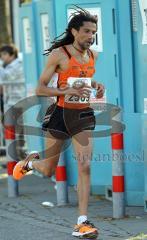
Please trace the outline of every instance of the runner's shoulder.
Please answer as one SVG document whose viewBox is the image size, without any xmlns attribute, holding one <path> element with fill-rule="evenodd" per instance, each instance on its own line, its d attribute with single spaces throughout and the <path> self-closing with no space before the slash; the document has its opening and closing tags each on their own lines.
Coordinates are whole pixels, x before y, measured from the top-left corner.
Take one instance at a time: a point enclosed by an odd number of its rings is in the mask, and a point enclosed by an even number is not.
<svg viewBox="0 0 147 240">
<path fill-rule="evenodd" d="M 95 60 L 97 60 L 99 54 L 98 51 L 91 49 L 92 52 L 94 56 Z"/>
<path fill-rule="evenodd" d="M 54 62 L 60 62 L 62 58 L 63 58 L 61 49 L 59 48 L 55 48 L 57 49 L 53 49 L 50 54 L 49 57 L 49 58 L 52 62 L 56 61 Z"/>
</svg>

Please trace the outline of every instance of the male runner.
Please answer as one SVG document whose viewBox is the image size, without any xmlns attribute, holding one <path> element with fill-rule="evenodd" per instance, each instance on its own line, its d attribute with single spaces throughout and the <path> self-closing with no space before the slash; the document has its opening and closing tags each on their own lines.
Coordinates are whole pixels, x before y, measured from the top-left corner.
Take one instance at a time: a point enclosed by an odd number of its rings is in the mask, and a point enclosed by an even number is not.
<svg viewBox="0 0 147 240">
<path fill-rule="evenodd" d="M 102 84 L 99 84 L 91 80 L 95 71 L 95 61 L 97 57 L 97 53 L 95 51 L 91 51 L 90 48 L 94 41 L 94 37 L 97 30 L 97 18 L 81 8 L 72 17 L 64 34 L 63 38 L 55 39 L 52 46 L 48 51 L 49 56 L 47 64 L 40 78 L 39 85 L 36 90 L 36 94 L 39 96 L 46 96 L 48 97 L 57 96 L 57 102 L 49 107 L 46 117 L 49 117 L 47 122 L 43 122 L 43 130 L 50 134 L 50 138 L 47 138 L 47 146 L 50 150 L 46 158 L 40 161 L 35 160 L 33 159 L 38 157 L 38 154 L 31 154 L 23 161 L 21 161 L 15 166 L 13 174 L 14 178 L 19 180 L 30 170 L 35 169 L 45 175 L 50 177 L 55 171 L 64 141 L 70 137 L 72 141 L 78 162 L 78 189 L 79 215 L 77 223 L 74 228 L 72 235 L 81 238 L 96 238 L 98 235 L 98 230 L 87 218 L 87 212 L 90 188 L 90 163 L 92 151 L 92 137 L 90 137 L 95 126 L 95 118 L 93 109 L 90 107 L 89 100 L 92 87 L 93 88 L 97 89 L 97 97 L 100 98 L 104 95 L 104 88 Z M 58 88 L 47 87 L 51 79 L 51 78 L 55 72 L 58 73 Z"/>
</svg>

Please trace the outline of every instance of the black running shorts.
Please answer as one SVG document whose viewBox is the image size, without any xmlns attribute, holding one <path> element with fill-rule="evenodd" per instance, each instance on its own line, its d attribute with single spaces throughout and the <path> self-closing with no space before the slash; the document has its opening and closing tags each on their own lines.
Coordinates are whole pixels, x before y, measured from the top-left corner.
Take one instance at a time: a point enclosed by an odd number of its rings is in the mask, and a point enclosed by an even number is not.
<svg viewBox="0 0 147 240">
<path fill-rule="evenodd" d="M 63 108 L 54 104 L 53 104 L 47 109 L 42 126 L 43 131 L 49 131 L 54 138 L 63 139 L 67 139 L 84 130 L 94 130 L 95 126 L 95 118 L 93 109 L 89 107 L 88 108 L 80 109 L 71 109 Z"/>
</svg>

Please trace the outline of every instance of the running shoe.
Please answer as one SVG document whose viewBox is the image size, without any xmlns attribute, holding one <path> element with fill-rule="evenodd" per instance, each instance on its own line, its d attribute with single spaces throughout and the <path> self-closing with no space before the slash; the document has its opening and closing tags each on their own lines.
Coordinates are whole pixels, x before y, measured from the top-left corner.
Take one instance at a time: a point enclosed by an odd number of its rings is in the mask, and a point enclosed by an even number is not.
<svg viewBox="0 0 147 240">
<path fill-rule="evenodd" d="M 75 225 L 74 230 L 72 234 L 72 236 L 79 237 L 77 238 L 84 239 L 96 239 L 98 236 L 98 230 L 90 221 L 86 220 L 86 221 L 80 224 Z"/>
<path fill-rule="evenodd" d="M 27 172 L 31 171 L 32 169 L 31 170 L 28 166 L 29 161 L 31 161 L 35 159 L 39 159 L 39 154 L 37 153 L 32 153 L 28 155 L 25 160 L 19 161 L 15 166 L 13 170 L 13 178 L 16 180 L 20 180 L 25 176 Z"/>
</svg>

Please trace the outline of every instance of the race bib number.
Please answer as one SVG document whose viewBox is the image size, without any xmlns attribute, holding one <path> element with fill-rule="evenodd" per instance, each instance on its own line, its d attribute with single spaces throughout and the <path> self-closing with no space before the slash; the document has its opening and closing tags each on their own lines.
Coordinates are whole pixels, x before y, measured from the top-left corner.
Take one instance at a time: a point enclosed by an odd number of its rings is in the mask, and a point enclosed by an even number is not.
<svg viewBox="0 0 147 240">
<path fill-rule="evenodd" d="M 69 87 L 73 87 L 77 88 L 77 89 L 86 85 L 86 86 L 90 86 L 91 88 L 91 78 L 78 78 L 70 77 L 67 79 L 67 83 Z M 89 103 L 90 97 L 82 97 L 71 95 L 65 95 L 65 102 L 67 103 L 71 103 L 75 104 L 80 103 L 80 104 L 82 103 L 84 104 Z"/>
</svg>

